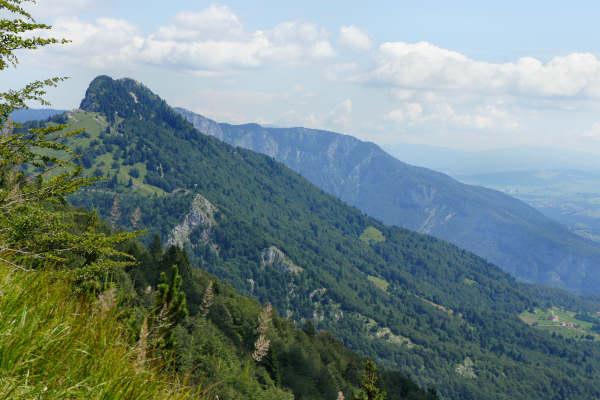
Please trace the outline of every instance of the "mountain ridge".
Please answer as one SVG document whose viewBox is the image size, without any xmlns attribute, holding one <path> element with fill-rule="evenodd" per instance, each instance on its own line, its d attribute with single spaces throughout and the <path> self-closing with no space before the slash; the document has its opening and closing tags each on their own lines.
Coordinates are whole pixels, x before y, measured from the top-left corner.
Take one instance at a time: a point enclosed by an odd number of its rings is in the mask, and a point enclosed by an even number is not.
<svg viewBox="0 0 600 400">
<path fill-rule="evenodd" d="M 600 247 L 590 241 L 578 236 L 525 203 L 495 190 L 463 184 L 442 173 L 404 163 L 389 155 L 374 143 L 361 141 L 351 136 L 333 132 L 303 128 L 264 128 L 256 124 L 234 125 L 216 122 L 178 107 L 179 112 L 199 129 L 228 143 L 269 155 L 304 176 L 315 185 L 386 223 L 404 227 L 441 238 L 484 257 L 525 282 L 539 283 L 589 293 L 598 292 L 600 285 Z"/>
</svg>

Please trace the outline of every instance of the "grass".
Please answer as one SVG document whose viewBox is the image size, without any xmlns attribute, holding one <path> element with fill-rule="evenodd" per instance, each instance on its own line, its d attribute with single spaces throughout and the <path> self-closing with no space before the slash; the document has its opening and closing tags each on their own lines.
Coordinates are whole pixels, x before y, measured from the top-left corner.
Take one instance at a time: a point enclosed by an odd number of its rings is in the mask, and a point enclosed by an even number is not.
<svg viewBox="0 0 600 400">
<path fill-rule="evenodd" d="M 114 161 L 113 153 L 106 153 L 95 158 L 93 165 L 84 172 L 88 176 L 92 175 L 96 169 L 99 169 L 104 177 L 110 177 L 117 173 L 117 180 L 122 184 L 127 184 L 131 178 L 137 191 L 149 196 L 155 194 L 160 196 L 166 195 L 165 191 L 157 187 L 143 183 L 147 172 L 145 163 L 138 163 L 134 165 L 123 165 L 123 159 L 116 160 L 118 164 L 118 168 L 113 170 L 112 165 Z M 88 149 L 92 141 L 100 138 L 100 134 L 104 131 L 109 124 L 101 114 L 78 110 L 70 113 L 69 124 L 68 130 L 73 130 L 84 129 L 88 136 L 82 134 L 73 136 L 69 140 L 69 146 L 72 148 Z M 133 178 L 129 175 L 130 171 L 135 168 L 139 173 L 139 178 Z"/>
<path fill-rule="evenodd" d="M 371 275 L 369 275 L 367 279 L 377 286 L 380 289 L 386 292 L 390 284 L 385 280 Z"/>
<path fill-rule="evenodd" d="M 374 243 L 384 242 L 386 239 L 382 232 L 380 231 L 376 228 L 372 226 L 368 226 L 360 236 L 360 240 L 364 242 L 369 244 Z"/>
<path fill-rule="evenodd" d="M 0 263 L 0 399 L 187 399 L 186 393 L 172 381 L 142 362 L 137 361 L 140 351 L 127 340 L 126 328 L 119 318 L 114 306 L 101 305 L 97 302 L 89 302 L 74 297 L 63 274 L 46 272 L 18 272 Z"/>
<path fill-rule="evenodd" d="M 577 319 L 575 312 L 557 307 L 553 307 L 549 309 L 542 309 L 536 308 L 533 312 L 525 311 L 519 315 L 520 319 L 529 325 L 552 332 L 569 338 L 589 340 L 589 337 L 593 337 L 593 340 L 600 340 L 600 334 L 592 330 L 594 323 Z M 571 323 L 575 326 L 563 326 L 562 323 Z M 553 315 L 559 319 L 555 321 L 550 319 Z M 597 324 L 600 324 L 600 318 L 597 318 Z"/>
</svg>

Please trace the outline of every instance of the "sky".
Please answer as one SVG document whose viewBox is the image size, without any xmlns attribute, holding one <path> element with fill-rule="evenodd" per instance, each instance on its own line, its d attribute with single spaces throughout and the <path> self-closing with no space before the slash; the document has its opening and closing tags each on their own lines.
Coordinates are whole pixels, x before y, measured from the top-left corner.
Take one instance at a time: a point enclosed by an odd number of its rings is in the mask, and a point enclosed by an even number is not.
<svg viewBox="0 0 600 400">
<path fill-rule="evenodd" d="M 204 1 L 110 0 L 40 0 L 29 8 L 37 21 L 52 24 L 54 30 L 42 34 L 71 39 L 72 43 L 21 54 L 20 66 L 3 74 L 0 89 L 17 88 L 32 80 L 58 75 L 71 77 L 67 82 L 50 91 L 48 97 L 54 108 L 68 109 L 77 108 L 91 79 L 102 73 L 116 78 L 129 77 L 142 82 L 172 105 L 183 107 L 221 122 L 238 123 L 254 122 L 277 126 L 302 126 L 346 133 L 385 146 L 408 142 L 470 150 L 523 146 L 538 146 L 575 149 L 600 154 L 600 55 L 597 18 L 600 13 L 600 2 L 588 1 L 390 1 L 234 1 L 217 3 Z"/>
</svg>

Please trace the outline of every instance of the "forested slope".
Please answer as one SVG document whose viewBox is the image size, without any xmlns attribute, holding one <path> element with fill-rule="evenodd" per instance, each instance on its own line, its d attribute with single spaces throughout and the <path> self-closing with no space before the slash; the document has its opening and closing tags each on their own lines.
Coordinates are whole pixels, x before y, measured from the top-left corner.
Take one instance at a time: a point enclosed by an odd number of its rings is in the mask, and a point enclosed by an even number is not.
<svg viewBox="0 0 600 400">
<path fill-rule="evenodd" d="M 361 141 L 353 137 L 332 132 L 302 128 L 268 128 L 255 124 L 234 125 L 219 123 L 182 109 L 177 110 L 201 131 L 231 144 L 269 155 L 302 175 L 317 186 L 385 223 L 404 227 L 441 238 L 482 256 L 523 281 L 570 289 L 577 292 L 598 293 L 600 286 L 600 246 L 571 232 L 565 227 L 545 216 L 526 203 L 494 190 L 463 184 L 442 173 L 404 163 L 386 153 L 375 144 Z"/>
</svg>

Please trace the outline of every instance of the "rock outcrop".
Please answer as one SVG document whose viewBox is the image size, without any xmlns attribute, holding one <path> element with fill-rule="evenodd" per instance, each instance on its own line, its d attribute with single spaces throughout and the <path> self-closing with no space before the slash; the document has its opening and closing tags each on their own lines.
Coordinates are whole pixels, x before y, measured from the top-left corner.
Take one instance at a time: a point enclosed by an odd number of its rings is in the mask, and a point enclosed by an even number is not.
<svg viewBox="0 0 600 400">
<path fill-rule="evenodd" d="M 182 222 L 173 228 L 170 233 L 167 242 L 168 246 L 174 245 L 182 248 L 186 242 L 189 242 L 190 234 L 197 228 L 203 228 L 200 234 L 200 242 L 206 244 L 209 242 L 213 233 L 213 228 L 216 223 L 214 217 L 216 211 L 216 207 L 200 194 L 196 194 L 192 202 L 191 210 L 185 216 Z"/>
</svg>

